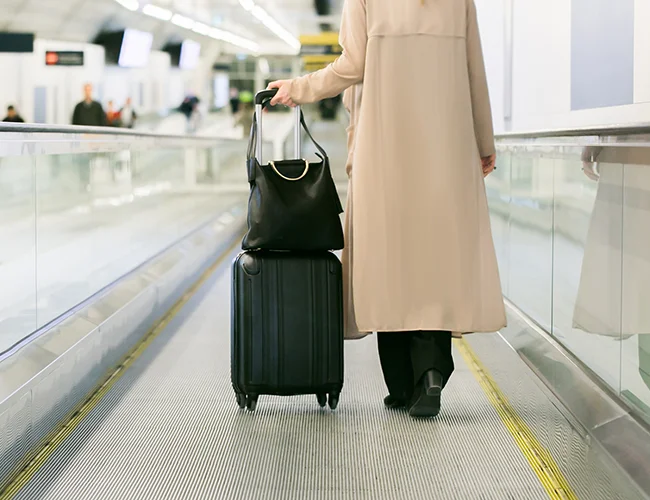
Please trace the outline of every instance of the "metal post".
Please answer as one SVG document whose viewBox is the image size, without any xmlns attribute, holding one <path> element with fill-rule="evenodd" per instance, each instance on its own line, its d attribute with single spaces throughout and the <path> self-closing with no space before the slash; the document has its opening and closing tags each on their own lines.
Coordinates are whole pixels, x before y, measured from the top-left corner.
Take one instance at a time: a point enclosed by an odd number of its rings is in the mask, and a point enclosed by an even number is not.
<svg viewBox="0 0 650 500">
<path fill-rule="evenodd" d="M 263 106 L 260 104 L 255 104 L 255 117 L 257 122 L 256 143 L 256 158 L 261 165 L 263 161 L 263 157 L 262 144 L 263 144 L 262 137 L 262 124 Z"/>
<path fill-rule="evenodd" d="M 297 106 L 295 110 L 294 143 L 294 158 L 297 159 L 301 158 L 302 153 L 301 142 L 301 134 L 302 130 L 301 121 L 301 107 Z"/>
</svg>

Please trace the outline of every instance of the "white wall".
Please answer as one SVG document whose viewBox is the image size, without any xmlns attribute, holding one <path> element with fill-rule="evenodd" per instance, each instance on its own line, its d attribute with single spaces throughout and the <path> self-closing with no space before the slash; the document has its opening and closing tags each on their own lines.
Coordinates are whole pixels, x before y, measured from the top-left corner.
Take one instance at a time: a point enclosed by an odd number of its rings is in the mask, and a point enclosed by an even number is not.
<svg viewBox="0 0 650 500">
<path fill-rule="evenodd" d="M 525 128 L 549 128 L 567 126 L 562 117 L 570 111 L 570 71 L 571 53 L 570 49 L 571 31 L 571 0 L 515 0 L 513 18 L 513 131 Z"/>
<path fill-rule="evenodd" d="M 571 2 L 566 0 L 515 0 L 514 27 L 515 33 L 514 40 L 513 129 L 518 130 L 625 124 L 650 121 L 650 39 L 646 27 L 650 25 L 650 0 L 635 0 L 635 87 L 634 104 L 578 111 L 571 111 Z"/>
<path fill-rule="evenodd" d="M 483 47 L 484 56 L 494 120 L 495 131 L 499 133 L 504 131 L 504 57 L 505 53 L 504 38 L 504 8 L 505 0 L 475 0 L 476 4 Z"/>
<path fill-rule="evenodd" d="M 575 111 L 571 111 L 571 0 L 514 0 L 513 21 L 512 130 L 517 131 L 650 122 L 650 29 L 650 0 L 635 0 L 635 37 L 634 104 L 630 105 Z M 495 122 L 495 129 L 501 132 L 503 125 L 505 50 L 504 0 L 475 0 L 478 11 Z"/>
<path fill-rule="evenodd" d="M 4 119 L 6 109 L 8 105 L 16 105 L 20 113 L 24 114 L 26 118 L 32 115 L 26 113 L 28 104 L 33 106 L 33 96 L 27 97 L 27 89 L 23 89 L 24 74 L 29 71 L 33 63 L 34 54 L 10 54 L 0 53 L 0 67 L 4 76 L 0 80 L 0 113 Z"/>
<path fill-rule="evenodd" d="M 170 105 L 167 90 L 172 72 L 170 55 L 160 51 L 152 51 L 147 68 L 124 68 L 116 66 L 106 66 L 103 77 L 104 87 L 102 103 L 105 107 L 109 100 L 113 100 L 117 109 L 121 108 L 128 97 L 132 98 L 134 106 L 139 113 L 148 113 L 168 109 Z"/>
<path fill-rule="evenodd" d="M 650 0 L 635 0 L 635 7 L 635 103 L 650 103 L 650 28 Z M 645 117 L 644 121 L 650 121 L 650 114 L 644 113 Z M 646 108 L 644 105 L 644 112 Z"/>
</svg>

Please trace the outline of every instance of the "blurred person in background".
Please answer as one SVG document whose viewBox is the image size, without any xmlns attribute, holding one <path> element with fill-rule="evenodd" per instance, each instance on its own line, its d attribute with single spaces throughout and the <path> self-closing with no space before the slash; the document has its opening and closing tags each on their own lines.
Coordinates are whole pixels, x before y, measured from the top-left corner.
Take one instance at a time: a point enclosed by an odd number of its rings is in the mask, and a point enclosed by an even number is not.
<svg viewBox="0 0 650 500">
<path fill-rule="evenodd" d="M 184 114 L 187 120 L 187 132 L 189 133 L 195 131 L 198 127 L 201 119 L 199 107 L 200 100 L 197 96 L 193 95 L 189 95 L 184 99 L 179 108 L 179 111 Z"/>
<path fill-rule="evenodd" d="M 238 89 L 234 87 L 230 89 L 230 101 L 231 111 L 234 116 L 238 113 L 240 104 L 240 98 Z"/>
<path fill-rule="evenodd" d="M 115 110 L 114 103 L 111 99 L 107 104 L 106 118 L 109 126 L 116 127 L 122 127 L 122 121 L 120 111 Z"/>
<path fill-rule="evenodd" d="M 106 115 L 100 103 L 93 99 L 93 86 L 87 83 L 84 87 L 84 99 L 76 105 L 73 113 L 72 122 L 73 125 L 91 126 L 107 126 L 108 123 Z"/>
<path fill-rule="evenodd" d="M 244 91 L 240 95 L 240 104 L 241 108 L 238 115 L 236 122 L 237 125 L 241 125 L 243 129 L 243 134 L 245 138 L 248 134 L 252 127 L 254 110 L 253 97 L 251 92 Z"/>
<path fill-rule="evenodd" d="M 7 109 L 7 114 L 3 121 L 4 122 L 20 123 L 24 123 L 24 119 L 20 116 L 13 105 L 9 105 Z"/>
<path fill-rule="evenodd" d="M 132 104 L 132 100 L 129 96 L 126 100 L 125 104 L 120 111 L 123 126 L 128 128 L 132 128 L 134 127 L 137 116 Z"/>
</svg>

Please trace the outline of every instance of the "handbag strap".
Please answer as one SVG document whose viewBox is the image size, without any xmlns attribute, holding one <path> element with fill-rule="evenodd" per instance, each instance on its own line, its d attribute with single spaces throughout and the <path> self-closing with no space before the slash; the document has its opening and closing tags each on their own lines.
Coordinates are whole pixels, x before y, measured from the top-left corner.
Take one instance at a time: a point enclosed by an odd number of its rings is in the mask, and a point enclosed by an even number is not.
<svg viewBox="0 0 650 500">
<path fill-rule="evenodd" d="M 256 141 L 258 132 L 257 123 L 257 113 L 254 112 L 253 121 L 249 135 L 249 142 L 247 152 L 247 160 L 250 160 L 254 158 L 256 153 Z M 323 160 L 328 159 L 328 156 L 324 149 L 317 143 L 308 128 L 302 110 L 300 112 L 300 119 L 301 125 L 306 134 L 309 138 L 320 154 Z"/>
</svg>

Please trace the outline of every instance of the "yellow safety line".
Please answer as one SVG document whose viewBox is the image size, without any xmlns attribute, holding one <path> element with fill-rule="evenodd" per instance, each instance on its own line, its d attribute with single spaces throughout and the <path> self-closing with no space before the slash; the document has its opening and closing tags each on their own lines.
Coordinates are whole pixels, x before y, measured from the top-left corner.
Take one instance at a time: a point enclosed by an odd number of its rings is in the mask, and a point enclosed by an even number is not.
<svg viewBox="0 0 650 500">
<path fill-rule="evenodd" d="M 459 339 L 455 341 L 458 350 L 476 378 L 489 400 L 539 479 L 551 499 L 556 500 L 573 500 L 578 498 L 571 488 L 568 482 L 562 473 L 549 452 L 537 439 L 526 423 L 517 413 L 465 339 Z"/>
<path fill-rule="evenodd" d="M 46 445 L 38 454 L 0 494 L 0 500 L 8 500 L 14 497 L 33 477 L 56 450 L 94 408 L 98 405 L 101 400 L 130 367 L 169 324 L 191 298 L 209 278 L 240 242 L 236 241 L 226 250 L 219 257 L 183 295 L 163 317 L 161 321 L 149 331 L 145 338 L 136 347 L 131 353 L 127 355 L 119 366 L 87 401 L 82 407 Z"/>
</svg>

